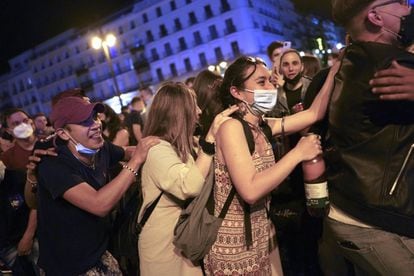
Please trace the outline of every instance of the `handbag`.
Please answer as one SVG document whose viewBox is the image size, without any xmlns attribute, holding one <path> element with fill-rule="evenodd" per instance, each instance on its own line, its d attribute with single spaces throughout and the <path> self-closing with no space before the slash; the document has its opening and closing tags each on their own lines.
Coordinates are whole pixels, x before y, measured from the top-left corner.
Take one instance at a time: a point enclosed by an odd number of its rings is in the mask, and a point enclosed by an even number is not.
<svg viewBox="0 0 414 276">
<path fill-rule="evenodd" d="M 214 216 L 213 186 L 214 180 L 214 164 L 212 164 L 208 175 L 199 195 L 193 199 L 191 203 L 182 211 L 174 230 L 174 236 L 173 243 L 177 248 L 181 250 L 182 255 L 191 261 L 195 265 L 200 265 L 203 258 L 210 250 L 216 239 L 218 231 L 227 212 L 231 202 L 236 192 L 233 186 L 218 217 Z"/>
</svg>

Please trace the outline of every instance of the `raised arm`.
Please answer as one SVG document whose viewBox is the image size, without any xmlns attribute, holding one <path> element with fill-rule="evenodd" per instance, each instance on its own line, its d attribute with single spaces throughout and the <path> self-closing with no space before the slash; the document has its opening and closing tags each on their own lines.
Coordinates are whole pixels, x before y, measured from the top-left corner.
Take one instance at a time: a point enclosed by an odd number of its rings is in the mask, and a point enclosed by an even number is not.
<svg viewBox="0 0 414 276">
<path fill-rule="evenodd" d="M 135 178 L 134 172 L 137 172 L 140 167 L 146 159 L 148 151 L 151 147 L 159 143 L 159 138 L 150 136 L 142 139 L 141 140 L 136 147 L 126 147 L 125 154 L 125 159 L 129 160 L 124 169 L 110 182 L 99 190 L 96 190 L 86 182 L 81 183 L 71 188 L 64 193 L 63 197 L 74 205 L 86 211 L 94 214 L 98 216 L 105 216 L 119 200 Z M 197 159 L 196 163 L 205 178 L 211 163 L 212 157 L 202 153 Z M 237 107 L 231 107 L 223 112 L 224 116 L 218 115 L 219 117 L 213 124 L 212 129 L 210 134 L 214 135 L 215 130 L 224 121 L 229 119 L 228 115 L 237 110 Z"/>
<path fill-rule="evenodd" d="M 159 143 L 159 139 L 156 137 L 146 137 L 139 142 L 125 168 L 109 183 L 98 190 L 96 190 L 86 182 L 83 182 L 67 190 L 63 195 L 64 199 L 83 210 L 102 217 L 109 213 L 113 207 L 120 199 L 125 192 L 136 177 L 135 173 L 136 173 L 145 160 L 149 149 L 153 146 Z"/>
</svg>

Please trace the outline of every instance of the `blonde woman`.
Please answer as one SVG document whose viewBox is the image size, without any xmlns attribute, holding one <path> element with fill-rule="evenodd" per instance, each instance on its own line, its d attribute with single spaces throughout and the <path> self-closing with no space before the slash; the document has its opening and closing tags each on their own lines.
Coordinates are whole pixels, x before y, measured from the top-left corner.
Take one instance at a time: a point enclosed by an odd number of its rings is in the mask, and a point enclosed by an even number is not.
<svg viewBox="0 0 414 276">
<path fill-rule="evenodd" d="M 143 206 L 139 216 L 140 220 L 145 209 L 163 192 L 161 197 L 142 230 L 138 243 L 140 262 L 140 271 L 142 276 L 175 275 L 186 276 L 202 275 L 201 267 L 193 265 L 179 253 L 173 244 L 173 232 L 182 208 L 184 201 L 198 195 L 209 170 L 213 157 L 201 150 L 193 158 L 193 134 L 195 126 L 201 111 L 197 105 L 195 93 L 182 83 L 167 83 L 160 88 L 154 97 L 144 130 L 144 136 L 158 136 L 162 141 L 150 150 L 145 164 L 142 171 Z M 229 119 L 228 115 L 238 109 L 234 106 L 223 111 L 214 121 L 205 138 L 208 142 L 215 143 L 215 135 L 220 124 Z"/>
</svg>

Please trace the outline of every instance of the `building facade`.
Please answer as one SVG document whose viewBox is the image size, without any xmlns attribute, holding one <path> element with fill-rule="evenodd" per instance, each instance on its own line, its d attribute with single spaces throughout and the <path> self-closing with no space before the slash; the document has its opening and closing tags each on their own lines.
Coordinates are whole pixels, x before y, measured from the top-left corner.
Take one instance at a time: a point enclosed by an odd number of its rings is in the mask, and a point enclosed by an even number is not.
<svg viewBox="0 0 414 276">
<path fill-rule="evenodd" d="M 13 106 L 24 108 L 30 115 L 39 112 L 49 113 L 51 98 L 62 91 L 70 88 L 82 87 L 93 101 L 106 101 L 118 112 L 120 108 L 119 95 L 124 105 L 142 88 L 148 86 L 157 87 L 161 82 L 169 80 L 181 81 L 212 65 L 216 66 L 223 62 L 230 62 L 241 55 L 260 56 L 266 60 L 266 47 L 273 40 L 287 40 L 292 42 L 292 47 L 299 49 L 303 48 L 301 36 L 306 30 L 301 24 L 301 16 L 295 12 L 293 4 L 288 0 L 141 0 L 123 9 L 102 21 L 81 30 L 71 29 L 9 60 L 11 72 L 0 77 L 0 109 Z M 117 39 L 116 45 L 109 48 L 110 65 L 103 50 L 96 50 L 91 47 L 91 38 L 97 35 L 103 37 L 111 32 Z"/>
</svg>

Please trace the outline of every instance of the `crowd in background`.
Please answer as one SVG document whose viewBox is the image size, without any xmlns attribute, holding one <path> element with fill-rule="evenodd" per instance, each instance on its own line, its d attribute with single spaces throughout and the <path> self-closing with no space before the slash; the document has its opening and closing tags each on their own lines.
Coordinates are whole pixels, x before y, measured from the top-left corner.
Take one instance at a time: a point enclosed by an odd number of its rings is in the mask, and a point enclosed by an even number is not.
<svg viewBox="0 0 414 276">
<path fill-rule="evenodd" d="M 412 23 L 412 8 L 399 1 L 369 1 L 363 5 L 337 0 L 334 13 L 353 39 L 342 52 L 328 54 L 326 64 L 314 55 L 302 55 L 282 42 L 275 41 L 266 48 L 271 65 L 256 57 L 241 56 L 228 67 L 223 76 L 207 70 L 179 83 L 163 82 L 157 90 L 143 88 L 118 115 L 109 105 L 91 102 L 81 88 L 64 91 L 52 99 L 52 114 L 32 114 L 14 107 L 1 113 L 0 143 L 0 264 L 5 272 L 8 267 L 16 275 L 214 275 L 402 275 L 409 275 L 413 270 L 414 235 L 412 217 L 413 144 L 414 58 L 412 53 L 394 45 L 410 37 L 410 33 L 394 36 L 401 31 L 389 22 L 403 17 Z M 214 212 L 217 216 L 230 196 L 230 205 L 215 242 L 200 266 L 192 264 L 173 246 L 174 226 L 186 201 L 198 195 L 212 165 L 214 176 Z M 323 153 L 328 165 L 331 202 L 329 216 L 321 218 L 312 217 L 307 211 L 301 163 Z M 135 223 L 141 219 L 146 208 L 156 201 L 156 205 L 137 242 L 133 236 Z M 378 189 L 383 194 L 395 195 L 395 199 L 375 198 Z M 365 17 L 373 26 L 362 29 L 360 19 Z M 377 186 L 379 182 L 388 183 L 396 178 L 393 188 Z M 398 18 L 388 18 L 398 12 Z M 305 135 L 310 131 L 319 135 Z"/>
</svg>

